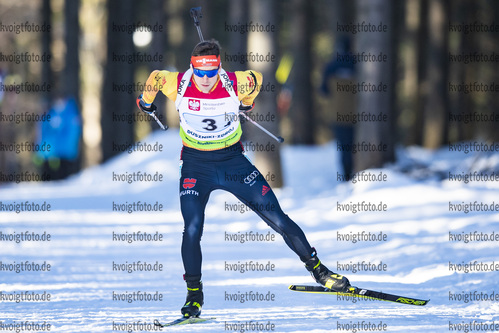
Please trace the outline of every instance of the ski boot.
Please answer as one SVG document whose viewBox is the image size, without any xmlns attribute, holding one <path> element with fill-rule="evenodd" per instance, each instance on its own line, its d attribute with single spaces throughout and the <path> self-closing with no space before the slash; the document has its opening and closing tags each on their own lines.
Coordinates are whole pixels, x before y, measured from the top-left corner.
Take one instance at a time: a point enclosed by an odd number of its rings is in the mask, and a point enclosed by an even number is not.
<svg viewBox="0 0 499 333">
<path fill-rule="evenodd" d="M 312 248 L 313 250 L 311 257 L 307 258 L 301 258 L 305 264 L 306 268 L 310 273 L 315 280 L 320 284 L 331 290 L 339 292 L 348 292 L 350 285 L 349 280 L 345 277 L 341 275 L 331 272 L 326 266 L 322 264 L 317 255 L 315 248 Z"/>
<path fill-rule="evenodd" d="M 186 275 L 184 275 L 184 279 L 187 285 L 187 294 L 186 301 L 184 305 L 181 309 L 182 316 L 187 318 L 192 317 L 198 317 L 201 313 L 201 309 L 204 303 L 203 292 L 203 287 L 201 279 L 201 275 L 193 276 Z"/>
</svg>

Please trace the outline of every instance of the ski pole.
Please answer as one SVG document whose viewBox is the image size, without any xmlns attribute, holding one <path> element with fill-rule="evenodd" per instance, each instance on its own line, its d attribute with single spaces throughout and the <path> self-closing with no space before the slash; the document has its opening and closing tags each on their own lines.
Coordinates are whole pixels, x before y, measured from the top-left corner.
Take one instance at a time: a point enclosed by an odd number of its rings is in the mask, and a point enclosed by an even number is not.
<svg viewBox="0 0 499 333">
<path fill-rule="evenodd" d="M 167 125 L 163 125 L 156 115 L 156 111 L 154 111 L 149 114 L 152 116 L 162 129 L 162 130 L 166 131 L 168 128 L 168 126 Z"/>
<path fill-rule="evenodd" d="M 202 18 L 201 7 L 193 7 L 192 9 L 191 7 L 190 14 L 192 18 L 193 16 L 195 26 L 196 26 L 199 37 L 201 42 L 205 41 L 204 40 L 203 36 L 201 31 L 199 18 Z"/>
<path fill-rule="evenodd" d="M 259 124 L 251 119 L 251 118 L 242 111 L 240 111 L 239 114 L 246 118 L 246 119 L 252 123 L 260 129 L 266 133 L 280 143 L 284 142 L 284 139 L 280 136 L 276 136 L 267 130 Z"/>
<path fill-rule="evenodd" d="M 137 97 L 136 102 L 137 105 L 139 109 L 148 114 L 155 119 L 155 120 L 161 128 L 161 129 L 165 131 L 169 128 L 168 127 L 167 125 L 163 125 L 159 119 L 156 115 L 156 109 L 157 109 L 155 105 L 151 103 L 150 107 L 146 107 L 142 99 L 142 94 Z"/>
<path fill-rule="evenodd" d="M 202 17 L 201 7 L 194 7 L 190 9 L 190 14 L 194 21 L 194 25 L 195 25 L 201 42 L 205 41 L 204 40 L 203 36 L 201 31 L 199 18 L 203 18 Z M 239 114 L 243 115 L 246 119 L 273 138 L 280 143 L 281 143 L 285 140 L 281 137 L 278 137 L 273 134 L 254 121 L 245 114 L 244 111 L 240 111 Z"/>
</svg>

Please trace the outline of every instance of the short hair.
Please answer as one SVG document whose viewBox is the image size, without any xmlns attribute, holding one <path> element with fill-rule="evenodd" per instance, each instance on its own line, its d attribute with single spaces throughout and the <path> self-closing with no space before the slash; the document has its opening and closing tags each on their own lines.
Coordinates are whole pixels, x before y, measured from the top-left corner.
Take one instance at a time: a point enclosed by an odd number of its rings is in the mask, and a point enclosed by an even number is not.
<svg viewBox="0 0 499 333">
<path fill-rule="evenodd" d="M 211 39 L 211 40 L 198 43 L 194 48 L 191 54 L 191 56 L 213 55 L 218 56 L 220 55 L 220 48 L 221 48 L 217 40 Z"/>
</svg>

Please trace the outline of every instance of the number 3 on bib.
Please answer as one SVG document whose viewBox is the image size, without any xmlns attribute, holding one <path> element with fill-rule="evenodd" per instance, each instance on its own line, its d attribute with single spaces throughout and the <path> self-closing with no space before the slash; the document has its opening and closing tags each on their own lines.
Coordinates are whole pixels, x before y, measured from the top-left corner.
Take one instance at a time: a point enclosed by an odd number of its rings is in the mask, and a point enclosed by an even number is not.
<svg viewBox="0 0 499 333">
<path fill-rule="evenodd" d="M 214 119 L 203 119 L 202 122 L 207 124 L 207 127 L 204 127 L 202 128 L 208 131 L 213 131 L 217 129 L 217 126 L 214 124 L 216 123 Z"/>
</svg>

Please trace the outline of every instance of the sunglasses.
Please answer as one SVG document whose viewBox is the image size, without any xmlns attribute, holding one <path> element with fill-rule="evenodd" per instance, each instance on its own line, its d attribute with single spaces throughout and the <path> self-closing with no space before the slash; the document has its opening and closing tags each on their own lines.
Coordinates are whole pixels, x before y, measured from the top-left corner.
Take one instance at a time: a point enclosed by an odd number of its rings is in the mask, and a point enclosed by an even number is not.
<svg viewBox="0 0 499 333">
<path fill-rule="evenodd" d="M 218 73 L 219 68 L 211 70 L 202 70 L 195 68 L 193 68 L 193 73 L 197 76 L 202 78 L 203 77 L 206 75 L 209 78 L 211 78 L 217 75 Z"/>
</svg>

